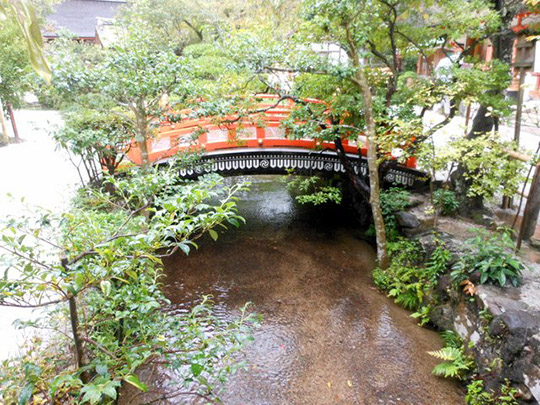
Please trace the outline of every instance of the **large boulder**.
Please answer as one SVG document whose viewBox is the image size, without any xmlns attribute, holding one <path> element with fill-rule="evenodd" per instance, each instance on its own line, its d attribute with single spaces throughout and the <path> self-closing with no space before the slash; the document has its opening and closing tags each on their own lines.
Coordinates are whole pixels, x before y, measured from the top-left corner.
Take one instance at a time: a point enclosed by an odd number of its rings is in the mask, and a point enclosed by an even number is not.
<svg viewBox="0 0 540 405">
<path fill-rule="evenodd" d="M 415 229 L 420 227 L 420 222 L 416 216 L 414 214 L 407 212 L 406 212 L 401 211 L 396 213 L 396 219 L 398 224 L 401 228 L 410 229 Z"/>
</svg>

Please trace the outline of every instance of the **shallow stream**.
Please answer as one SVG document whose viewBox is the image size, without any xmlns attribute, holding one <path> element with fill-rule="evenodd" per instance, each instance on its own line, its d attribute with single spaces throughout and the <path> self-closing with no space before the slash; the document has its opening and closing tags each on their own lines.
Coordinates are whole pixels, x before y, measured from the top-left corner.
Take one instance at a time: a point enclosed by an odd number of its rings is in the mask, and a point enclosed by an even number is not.
<svg viewBox="0 0 540 405">
<path fill-rule="evenodd" d="M 248 301 L 253 303 L 252 310 L 263 315 L 262 325 L 255 333 L 255 341 L 245 350 L 248 369 L 232 377 L 222 398 L 225 404 L 245 405 L 348 404 L 459 404 L 464 402 L 456 382 L 432 376 L 431 371 L 437 361 L 425 352 L 441 348 L 441 341 L 436 333 L 416 325 L 409 312 L 402 309 L 374 288 L 371 277 L 375 256 L 373 248 L 359 238 L 361 230 L 355 229 L 353 218 L 333 209 L 297 206 L 278 177 L 260 176 L 248 178 L 252 183 L 251 190 L 242 196 L 239 209 L 248 223 L 239 229 L 221 234 L 217 242 L 208 241 L 188 257 L 179 255 L 167 261 L 165 293 L 178 308 L 191 307 L 193 300 L 204 294 L 214 294 L 219 316 L 232 317 Z"/>
</svg>

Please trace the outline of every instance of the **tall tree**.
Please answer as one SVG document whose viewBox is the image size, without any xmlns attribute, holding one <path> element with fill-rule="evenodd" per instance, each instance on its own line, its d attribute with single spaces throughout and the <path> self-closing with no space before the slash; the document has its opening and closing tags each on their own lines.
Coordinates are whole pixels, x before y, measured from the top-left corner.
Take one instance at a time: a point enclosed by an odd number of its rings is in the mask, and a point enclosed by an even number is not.
<svg viewBox="0 0 540 405">
<path fill-rule="evenodd" d="M 151 123 L 161 112 L 160 102 L 163 96 L 172 92 L 184 95 L 190 91 L 190 75 L 184 59 L 179 57 L 169 50 L 162 50 L 155 46 L 150 37 L 140 31 L 135 33 L 128 33 L 119 46 L 113 49 L 104 51 L 94 64 L 89 65 L 79 58 L 75 58 L 70 61 L 59 61 L 54 70 L 53 84 L 70 98 L 74 94 L 79 94 L 77 101 L 79 105 L 122 115 L 131 125 L 142 156 L 142 166 L 149 165 L 148 153 L 148 145 L 154 133 Z"/>
<path fill-rule="evenodd" d="M 199 181 L 181 185 L 177 177 L 178 164 L 171 164 L 166 168 L 135 169 L 119 179 L 111 178 L 113 193 L 96 188 L 81 194 L 71 211 L 58 215 L 37 210 L 29 217 L 6 219 L 0 231 L 0 260 L 4 273 L 0 286 L 0 306 L 24 308 L 54 308 L 41 314 L 30 326 L 54 331 L 43 344 L 35 343 L 18 359 L 11 359 L 0 364 L 0 401 L 4 403 L 107 404 L 116 402 L 120 386 L 129 384 L 144 392 L 148 388 L 137 376 L 144 368 L 159 365 L 175 373 L 174 384 L 160 384 L 160 395 L 166 389 L 168 398 L 199 396 L 212 403 L 216 402 L 215 386 L 235 369 L 234 354 L 248 338 L 246 327 L 253 319 L 243 312 L 239 319 L 223 322 L 213 316 L 209 299 L 205 297 L 190 313 L 172 316 L 164 310 L 168 303 L 159 285 L 163 276 L 161 258 L 179 251 L 187 254 L 205 232 L 217 239 L 215 227 L 227 223 L 237 227 L 241 219 L 236 212 L 234 195 L 245 187 L 241 183 L 227 188 L 219 176 L 207 176 Z M 50 359 L 47 346 L 55 345 Z M 152 218 L 144 214 L 147 209 L 152 210 Z"/>
<path fill-rule="evenodd" d="M 426 111 L 449 93 L 462 98 L 470 97 L 474 86 L 463 85 L 469 78 L 448 83 L 435 75 L 425 78 L 417 77 L 404 62 L 420 55 L 427 59 L 435 50 L 446 47 L 466 34 L 481 38 L 498 24 L 498 18 L 486 1 L 418 1 L 414 0 L 395 2 L 384 0 L 362 1 L 311 1 L 303 3 L 303 20 L 294 36 L 286 43 L 269 41 L 267 37 L 240 33 L 244 46 L 238 45 L 237 58 L 252 66 L 259 78 L 284 99 L 292 98 L 302 105 L 302 97 L 319 97 L 326 102 L 324 109 L 309 105 L 292 119 L 303 123 L 298 136 L 308 136 L 334 142 L 356 192 L 365 202 L 369 201 L 377 235 L 379 263 L 384 268 L 387 262 L 385 229 L 380 206 L 380 181 L 399 160 L 391 157 L 394 149 L 401 149 L 401 160 L 414 153 L 414 146 L 427 138 L 436 130 L 449 122 L 449 117 L 427 133 L 423 132 L 422 118 Z M 368 177 L 355 172 L 343 151 L 342 144 L 344 140 L 368 147 Z M 294 77 L 292 91 L 286 95 L 287 84 L 275 83 L 282 79 L 290 80 Z"/>
<path fill-rule="evenodd" d="M 256 29 L 263 29 L 271 36 L 278 38 L 284 38 L 294 31 L 297 14 L 301 0 L 207 0 L 203 2 L 195 0 L 135 0 L 121 10 L 121 20 L 123 25 L 142 24 L 146 27 L 147 34 L 151 35 L 155 42 L 172 47 L 177 54 L 181 54 L 184 48 L 188 45 L 200 42 L 211 42 L 215 40 L 225 40 L 232 30 Z"/>
</svg>

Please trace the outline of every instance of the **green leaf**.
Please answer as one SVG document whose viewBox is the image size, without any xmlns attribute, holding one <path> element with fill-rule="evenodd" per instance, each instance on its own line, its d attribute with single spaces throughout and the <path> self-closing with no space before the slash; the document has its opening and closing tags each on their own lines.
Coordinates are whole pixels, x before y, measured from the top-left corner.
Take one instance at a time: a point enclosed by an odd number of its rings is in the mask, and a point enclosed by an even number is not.
<svg viewBox="0 0 540 405">
<path fill-rule="evenodd" d="M 99 387 L 94 384 L 90 384 L 85 386 L 81 389 L 81 393 L 84 393 L 82 400 L 83 404 L 85 402 L 90 402 L 91 404 L 95 404 L 99 402 L 101 398 L 102 394 L 102 392 L 99 388 Z"/>
<path fill-rule="evenodd" d="M 117 399 L 117 392 L 116 387 L 120 385 L 118 381 L 109 381 L 103 388 L 102 393 L 103 391 L 103 394 L 113 399 Z"/>
<path fill-rule="evenodd" d="M 18 405 L 24 405 L 28 404 L 32 396 L 34 389 L 34 384 L 32 383 L 27 383 L 22 389 L 19 396 L 18 401 Z"/>
<path fill-rule="evenodd" d="M 29 362 L 24 364 L 24 369 L 25 377 L 28 379 L 41 375 L 42 370 L 40 367 L 33 363 Z"/>
<path fill-rule="evenodd" d="M 480 284 L 482 284 L 486 283 L 486 282 L 488 278 L 488 274 L 487 272 L 483 272 L 481 275 L 480 280 Z"/>
<path fill-rule="evenodd" d="M 214 230 L 210 229 L 209 232 L 209 233 L 211 237 L 214 241 L 217 241 L 218 237 L 218 233 Z"/>
<path fill-rule="evenodd" d="M 148 388 L 147 387 L 145 383 L 141 382 L 137 376 L 133 374 L 129 374 L 124 377 L 125 381 L 134 386 L 138 389 L 144 392 L 146 392 Z"/>
<path fill-rule="evenodd" d="M 103 376 L 107 374 L 108 372 L 108 367 L 104 364 L 99 364 L 97 365 L 96 366 L 96 371 L 99 375 Z"/>
<path fill-rule="evenodd" d="M 129 276 L 135 280 L 139 279 L 137 274 L 134 270 L 130 269 L 128 269 L 124 271 L 126 272 L 125 273 Z"/>
<path fill-rule="evenodd" d="M 191 370 L 194 376 L 196 377 L 200 375 L 204 368 L 203 366 L 197 363 L 192 363 L 191 366 Z"/>
<path fill-rule="evenodd" d="M 17 23 L 21 33 L 25 40 L 30 62 L 35 71 L 45 80 L 50 84 L 51 76 L 51 71 L 43 52 L 43 46 L 41 34 L 39 26 L 39 20 L 33 6 L 24 1 L 10 1 L 3 4 L 13 17 Z"/>
<path fill-rule="evenodd" d="M 186 255 L 189 255 L 190 251 L 190 248 L 187 244 L 183 243 L 179 243 L 178 246 Z"/>
<path fill-rule="evenodd" d="M 429 351 L 428 354 L 445 361 L 453 361 L 461 357 L 461 350 L 453 347 L 445 347 L 441 349 L 436 351 Z"/>
<path fill-rule="evenodd" d="M 506 276 L 503 271 L 499 271 L 498 276 L 498 280 L 500 285 L 503 286 L 506 284 Z"/>
</svg>

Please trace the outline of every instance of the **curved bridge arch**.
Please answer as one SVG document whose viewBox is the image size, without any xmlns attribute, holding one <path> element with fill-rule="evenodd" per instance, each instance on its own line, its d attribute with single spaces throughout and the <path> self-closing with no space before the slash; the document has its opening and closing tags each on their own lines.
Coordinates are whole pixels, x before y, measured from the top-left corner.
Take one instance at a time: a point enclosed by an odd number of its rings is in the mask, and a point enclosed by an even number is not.
<svg viewBox="0 0 540 405">
<path fill-rule="evenodd" d="M 295 104 L 288 100 L 275 107 L 276 95 L 257 95 L 263 100 L 258 108 L 265 109 L 264 113 L 238 120 L 233 117 L 227 117 L 232 124 L 221 125 L 209 116 L 195 119 L 182 119 L 178 122 L 163 121 L 159 123 L 157 136 L 146 143 L 150 161 L 158 164 L 166 161 L 180 151 L 191 150 L 204 150 L 200 165 L 192 169 L 180 171 L 179 176 L 185 178 L 192 178 L 207 172 L 216 172 L 226 176 L 246 174 L 286 174 L 290 169 L 299 174 L 310 174 L 329 175 L 346 172 L 335 151 L 335 144 L 317 139 L 289 139 L 281 126 L 282 121 L 288 118 Z M 410 158 L 405 165 L 398 165 L 390 170 L 385 178 L 387 183 L 410 188 L 421 188 L 426 182 L 426 175 L 416 169 L 416 158 Z M 367 174 L 367 166 L 365 141 L 361 144 L 343 139 L 343 146 L 356 172 Z M 140 165 L 142 160 L 139 148 L 134 144 L 127 154 L 131 161 Z M 316 100 L 307 100 L 316 103 L 321 103 Z M 195 140 L 193 134 L 198 134 Z"/>
<path fill-rule="evenodd" d="M 227 176 L 257 174 L 286 174 L 292 169 L 296 174 L 307 175 L 321 175 L 327 177 L 337 174 L 345 174 L 345 169 L 334 151 L 316 151 L 308 149 L 272 148 L 238 148 L 233 150 L 224 150 L 205 153 L 202 157 L 201 164 L 193 168 L 180 170 L 179 174 L 180 178 L 194 178 L 205 173 L 214 172 Z M 412 189 L 422 188 L 426 183 L 426 175 L 420 171 L 402 166 L 390 169 L 384 179 L 386 183 Z M 347 154 L 355 171 L 367 176 L 367 159 L 353 154 Z"/>
</svg>

